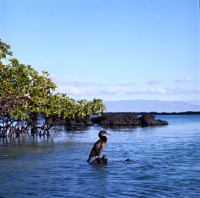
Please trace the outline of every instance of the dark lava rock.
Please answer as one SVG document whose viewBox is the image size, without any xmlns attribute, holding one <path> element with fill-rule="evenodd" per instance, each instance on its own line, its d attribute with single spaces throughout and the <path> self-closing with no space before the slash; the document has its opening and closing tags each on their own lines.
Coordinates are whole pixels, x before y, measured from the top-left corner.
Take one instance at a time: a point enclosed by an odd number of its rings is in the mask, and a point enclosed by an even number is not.
<svg viewBox="0 0 200 198">
<path fill-rule="evenodd" d="M 91 121 L 94 123 L 104 126 L 126 126 L 145 125 L 166 125 L 169 123 L 167 122 L 159 119 L 157 120 L 156 121 L 155 116 L 149 114 L 145 114 L 138 118 L 136 114 L 131 112 L 129 113 L 105 113 L 101 116 L 99 117 L 91 118 Z"/>
<path fill-rule="evenodd" d="M 105 113 L 100 117 L 90 119 L 95 123 L 99 124 L 103 126 L 107 125 L 110 126 L 116 126 L 133 125 L 137 125 L 139 124 L 138 119 L 136 114 L 132 113 Z"/>
<path fill-rule="evenodd" d="M 107 156 L 105 155 L 104 154 L 102 158 L 96 158 L 93 162 L 92 160 L 91 164 L 107 164 L 108 160 Z"/>
<path fill-rule="evenodd" d="M 161 119 L 156 120 L 154 115 L 147 114 L 143 114 L 142 116 L 138 118 L 136 114 L 131 112 L 129 113 L 106 113 L 102 114 L 102 116 L 91 117 L 87 116 L 83 118 L 79 116 L 74 116 L 76 117 L 72 120 L 71 118 L 71 120 L 67 118 L 66 121 L 66 126 L 68 126 L 68 129 L 72 130 L 81 129 L 85 127 L 86 126 L 91 126 L 94 124 L 98 124 L 102 126 L 111 126 L 109 127 L 116 126 L 135 126 L 142 125 L 140 126 L 157 125 L 167 125 L 168 123 L 167 121 L 159 120 Z"/>
<path fill-rule="evenodd" d="M 167 122 L 159 119 L 157 120 L 156 121 L 155 116 L 147 114 L 145 114 L 138 118 L 140 121 L 142 126 L 143 125 L 166 125 L 169 123 Z"/>
<path fill-rule="evenodd" d="M 128 158 L 124 161 L 128 162 L 132 161 L 132 160 Z"/>
</svg>

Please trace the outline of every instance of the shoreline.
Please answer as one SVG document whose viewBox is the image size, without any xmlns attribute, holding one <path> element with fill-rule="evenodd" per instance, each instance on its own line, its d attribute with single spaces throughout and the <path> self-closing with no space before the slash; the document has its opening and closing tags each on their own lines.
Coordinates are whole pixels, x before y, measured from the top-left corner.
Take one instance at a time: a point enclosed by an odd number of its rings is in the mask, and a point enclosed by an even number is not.
<svg viewBox="0 0 200 198">
<path fill-rule="evenodd" d="M 129 111 L 131 112 L 105 112 L 102 114 L 124 114 L 129 113 L 140 114 L 138 115 L 143 114 L 158 115 L 193 115 L 200 114 L 200 111 L 194 111 L 178 112 L 133 112 Z M 99 115 L 97 114 L 92 114 L 95 115 Z"/>
</svg>

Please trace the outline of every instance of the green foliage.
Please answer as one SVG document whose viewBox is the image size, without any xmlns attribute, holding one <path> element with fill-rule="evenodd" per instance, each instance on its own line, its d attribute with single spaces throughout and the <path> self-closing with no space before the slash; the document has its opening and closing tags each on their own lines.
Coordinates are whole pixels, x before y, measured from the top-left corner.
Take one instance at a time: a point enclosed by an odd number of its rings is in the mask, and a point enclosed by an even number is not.
<svg viewBox="0 0 200 198">
<path fill-rule="evenodd" d="M 5 43 L 0 39 L 0 62 L 4 61 L 2 60 L 5 59 L 7 55 L 12 56 L 12 52 L 10 50 L 11 47 L 9 47 L 11 46 Z"/>
<path fill-rule="evenodd" d="M 47 71 L 42 71 L 40 74 L 29 65 L 21 64 L 17 59 L 13 58 L 8 59 L 9 64 L 5 65 L 3 61 L 7 56 L 7 55 L 11 56 L 10 46 L 0 40 L 0 117 L 4 120 L 4 124 L 9 121 L 10 126 L 14 123 L 10 121 L 13 119 L 18 120 L 18 124 L 15 126 L 19 126 L 20 121 L 24 121 L 31 130 L 37 128 L 41 128 L 41 126 L 37 124 L 37 119 L 38 115 L 42 115 L 45 119 L 42 128 L 49 130 L 49 128 L 57 124 L 57 118 L 65 119 L 66 118 L 72 118 L 77 115 L 82 117 L 86 116 L 90 116 L 94 113 L 99 113 L 99 114 L 105 110 L 105 105 L 103 104 L 101 99 L 94 98 L 93 101 L 81 100 L 76 102 L 73 98 L 69 98 L 66 94 L 55 93 L 56 88 L 56 84 L 52 82 Z"/>
</svg>

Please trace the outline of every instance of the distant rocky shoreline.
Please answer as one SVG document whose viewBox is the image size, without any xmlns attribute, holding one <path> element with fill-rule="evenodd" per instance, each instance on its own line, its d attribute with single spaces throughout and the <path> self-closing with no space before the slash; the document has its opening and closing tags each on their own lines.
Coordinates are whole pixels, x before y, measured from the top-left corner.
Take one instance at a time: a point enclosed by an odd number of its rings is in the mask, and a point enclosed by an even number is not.
<svg viewBox="0 0 200 198">
<path fill-rule="evenodd" d="M 186 112 L 171 112 L 173 113 L 165 112 L 161 113 L 159 112 L 139 112 L 135 113 L 131 112 L 110 112 L 104 113 L 100 116 L 97 115 L 99 114 L 95 114 L 91 117 L 88 116 L 83 118 L 79 116 L 75 116 L 74 120 L 73 121 L 68 119 L 65 120 L 65 124 L 69 130 L 74 130 L 83 128 L 87 126 L 91 126 L 95 124 L 97 124 L 104 127 L 127 126 L 149 126 L 164 125 L 168 125 L 168 122 L 164 120 L 156 119 L 155 120 L 155 115 L 189 115 L 200 114 L 200 112 L 193 112 L 190 111 Z"/>
<path fill-rule="evenodd" d="M 161 120 L 160 119 L 156 120 L 154 115 L 146 114 L 141 115 L 143 116 L 138 117 L 138 115 L 130 112 L 131 113 L 106 113 L 99 117 L 90 118 L 93 123 L 98 124 L 102 126 L 123 126 L 130 125 L 128 126 L 135 125 L 144 125 L 142 126 L 151 125 L 167 125 L 168 123 L 167 121 Z"/>
<path fill-rule="evenodd" d="M 68 119 L 67 118 L 65 123 L 69 130 L 71 129 L 74 130 L 81 128 L 83 128 L 87 126 L 91 126 L 95 124 L 106 127 L 119 126 L 135 126 L 142 125 L 140 126 L 157 125 L 168 125 L 168 122 L 163 120 L 157 119 L 156 120 L 154 115 L 146 114 L 141 115 L 143 116 L 139 116 L 136 114 L 131 112 L 129 113 L 105 113 L 100 116 L 96 115 L 94 115 L 91 117 L 85 117 L 83 118 L 79 116 L 75 116 L 74 120 L 73 121 Z"/>
<path fill-rule="evenodd" d="M 153 112 L 134 112 L 135 114 L 139 115 L 143 114 L 142 115 L 144 114 L 157 115 L 189 115 L 200 114 L 200 111 L 192 111 L 178 112 L 155 112 L 151 111 Z M 111 113 L 116 114 L 114 113 L 120 114 L 118 113 L 122 114 L 129 113 L 127 112 L 108 112 L 106 113 Z"/>
</svg>

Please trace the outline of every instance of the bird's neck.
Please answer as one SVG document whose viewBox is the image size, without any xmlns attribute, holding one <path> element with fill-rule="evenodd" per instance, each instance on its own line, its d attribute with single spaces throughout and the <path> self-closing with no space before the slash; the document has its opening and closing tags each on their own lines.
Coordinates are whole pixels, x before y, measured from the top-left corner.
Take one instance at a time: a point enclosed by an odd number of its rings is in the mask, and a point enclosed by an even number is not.
<svg viewBox="0 0 200 198">
<path fill-rule="evenodd" d="M 99 135 L 99 138 L 103 140 L 107 140 L 107 137 L 102 135 Z"/>
</svg>

